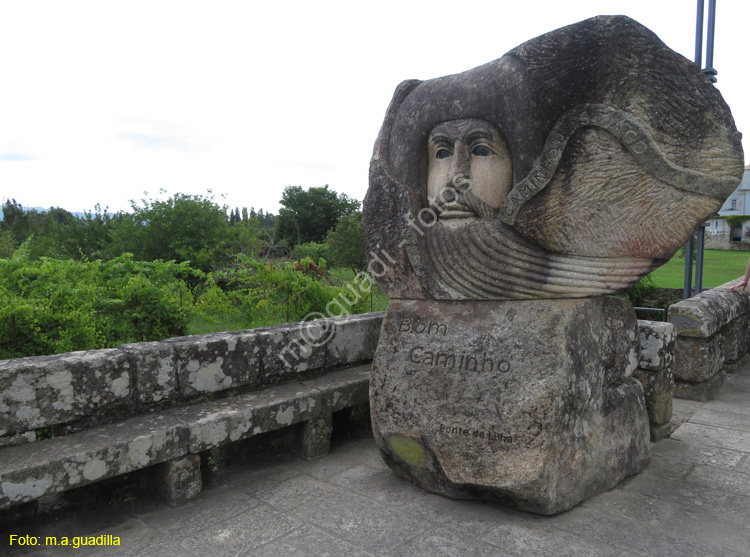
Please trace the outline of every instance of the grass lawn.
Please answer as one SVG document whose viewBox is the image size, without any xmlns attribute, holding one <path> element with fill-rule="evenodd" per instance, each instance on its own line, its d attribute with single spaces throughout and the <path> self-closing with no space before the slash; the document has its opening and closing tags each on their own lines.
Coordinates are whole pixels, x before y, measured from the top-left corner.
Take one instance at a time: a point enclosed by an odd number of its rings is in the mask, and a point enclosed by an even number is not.
<svg viewBox="0 0 750 557">
<path fill-rule="evenodd" d="M 749 252 L 720 250 L 704 250 L 704 261 L 703 284 L 704 288 L 713 288 L 744 275 L 748 262 Z M 662 288 L 684 288 L 684 274 L 685 260 L 677 255 L 661 267 L 651 273 L 655 286 Z M 695 266 L 693 272 L 693 283 L 695 279 Z"/>
<path fill-rule="evenodd" d="M 372 289 L 371 306 L 371 311 L 384 311 L 388 308 L 389 300 L 377 284 L 378 283 L 373 283 Z M 338 284 L 339 282 L 350 281 L 354 278 L 355 274 L 354 270 L 347 268 L 335 268 L 330 269 L 331 281 L 334 284 Z"/>
</svg>

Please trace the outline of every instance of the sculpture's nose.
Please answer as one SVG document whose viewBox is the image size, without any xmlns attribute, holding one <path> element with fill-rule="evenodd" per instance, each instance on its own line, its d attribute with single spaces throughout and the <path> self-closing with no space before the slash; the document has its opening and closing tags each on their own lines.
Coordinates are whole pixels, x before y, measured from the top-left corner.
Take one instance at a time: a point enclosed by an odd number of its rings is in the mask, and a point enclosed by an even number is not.
<svg viewBox="0 0 750 557">
<path fill-rule="evenodd" d="M 454 188 L 460 192 L 468 189 L 470 182 L 470 162 L 471 160 L 470 153 L 466 145 L 460 141 L 456 141 L 449 176 L 450 183 L 447 185 Z"/>
</svg>

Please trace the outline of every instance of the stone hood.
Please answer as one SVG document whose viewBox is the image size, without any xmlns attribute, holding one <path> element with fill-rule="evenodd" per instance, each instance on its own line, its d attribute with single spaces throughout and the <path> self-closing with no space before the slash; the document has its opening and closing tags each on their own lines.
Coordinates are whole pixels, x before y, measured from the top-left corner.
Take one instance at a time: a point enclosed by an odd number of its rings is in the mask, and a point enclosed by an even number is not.
<svg viewBox="0 0 750 557">
<path fill-rule="evenodd" d="M 607 294 L 625 289 L 667 260 L 724 201 L 742 178 L 744 159 L 740 139 L 730 111 L 719 92 L 693 63 L 670 49 L 646 28 L 625 16 L 600 16 L 551 32 L 524 43 L 497 60 L 462 73 L 425 81 L 404 81 L 396 90 L 375 145 L 370 171 L 370 186 L 364 204 L 368 249 L 377 280 L 391 298 L 480 299 L 570 298 Z M 443 121 L 478 117 L 498 127 L 511 150 L 514 186 L 496 216 L 451 229 L 431 221 L 426 189 L 426 144 L 430 129 Z"/>
</svg>

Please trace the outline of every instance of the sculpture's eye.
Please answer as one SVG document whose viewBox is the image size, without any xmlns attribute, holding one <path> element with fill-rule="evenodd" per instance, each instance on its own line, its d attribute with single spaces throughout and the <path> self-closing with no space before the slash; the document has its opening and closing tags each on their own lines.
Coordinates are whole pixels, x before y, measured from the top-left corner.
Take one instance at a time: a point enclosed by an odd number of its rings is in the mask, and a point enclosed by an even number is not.
<svg viewBox="0 0 750 557">
<path fill-rule="evenodd" d="M 452 153 L 448 150 L 443 148 L 439 149 L 438 149 L 435 155 L 436 159 L 445 159 L 451 157 Z"/>
<path fill-rule="evenodd" d="M 472 150 L 472 154 L 476 156 L 486 157 L 491 155 L 494 154 L 489 148 L 483 145 L 477 145 L 479 146 L 475 146 Z"/>
</svg>

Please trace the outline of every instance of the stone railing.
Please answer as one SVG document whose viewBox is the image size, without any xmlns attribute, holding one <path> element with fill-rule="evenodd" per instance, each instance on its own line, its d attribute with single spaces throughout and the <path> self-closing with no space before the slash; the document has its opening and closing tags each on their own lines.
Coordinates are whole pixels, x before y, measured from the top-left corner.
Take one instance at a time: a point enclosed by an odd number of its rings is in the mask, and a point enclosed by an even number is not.
<svg viewBox="0 0 750 557">
<path fill-rule="evenodd" d="M 35 441 L 38 436 L 62 436 L 103 424 L 160 409 L 219 399 L 235 394 L 262 389 L 269 386 L 312 377 L 324 372 L 371 360 L 378 341 L 382 313 L 356 315 L 345 319 L 324 319 L 311 322 L 308 327 L 295 323 L 243 331 L 181 337 L 164 341 L 127 344 L 116 348 L 0 361 L 0 447 Z"/>
<path fill-rule="evenodd" d="M 329 451 L 333 413 L 349 408 L 361 410 L 367 406 L 370 368 L 383 318 L 381 312 L 243 331 L 177 338 L 165 341 L 123 345 L 118 348 L 0 361 L 0 510 L 56 494 L 80 486 L 154 465 L 157 491 L 175 505 L 196 496 L 201 491 L 200 455 L 235 441 L 295 425 L 294 435 L 287 435 L 303 456 L 313 459 Z"/>
<path fill-rule="evenodd" d="M 736 371 L 748 350 L 750 303 L 750 292 L 732 291 L 731 287 L 739 281 L 735 280 L 672 305 L 669 309 L 668 320 L 674 326 L 676 335 L 673 369 L 675 380 L 675 397 L 699 401 L 710 400 L 725 382 L 726 374 Z"/>
<path fill-rule="evenodd" d="M 366 406 L 369 369 L 379 338 L 383 313 L 373 313 L 341 319 L 325 319 L 303 324 L 289 324 L 239 332 L 221 333 L 126 345 L 111 349 L 0 361 L 0 509 L 155 464 L 157 488 L 170 503 L 180 503 L 200 492 L 200 460 L 197 455 L 239 439 L 296 424 L 300 453 L 311 458 L 325 453 L 330 442 L 331 413 L 345 408 Z M 669 434 L 673 395 L 705 401 L 723 384 L 725 373 L 734 371 L 747 351 L 750 320 L 750 293 L 729 291 L 733 282 L 670 306 L 668 322 L 639 321 L 640 347 L 639 367 L 633 374 L 643 384 L 653 442 Z M 170 484 L 170 478 L 199 478 L 196 486 Z"/>
</svg>

